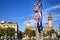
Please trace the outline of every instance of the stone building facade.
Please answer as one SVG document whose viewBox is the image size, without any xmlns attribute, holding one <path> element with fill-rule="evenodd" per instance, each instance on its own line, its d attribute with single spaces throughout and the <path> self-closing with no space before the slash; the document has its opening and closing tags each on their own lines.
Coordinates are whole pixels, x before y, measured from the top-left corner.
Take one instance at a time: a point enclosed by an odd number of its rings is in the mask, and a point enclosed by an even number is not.
<svg viewBox="0 0 60 40">
<path fill-rule="evenodd" d="M 0 24 L 0 28 L 6 28 L 11 27 L 15 29 L 16 33 L 15 32 L 15 37 L 17 37 L 18 29 L 18 24 L 15 22 L 11 22 L 1 21 Z"/>
</svg>

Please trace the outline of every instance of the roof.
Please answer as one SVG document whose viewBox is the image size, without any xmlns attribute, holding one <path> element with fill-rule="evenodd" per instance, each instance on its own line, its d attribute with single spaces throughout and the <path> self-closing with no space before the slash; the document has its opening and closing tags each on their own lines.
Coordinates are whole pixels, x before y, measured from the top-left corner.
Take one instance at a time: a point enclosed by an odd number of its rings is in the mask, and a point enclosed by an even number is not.
<svg viewBox="0 0 60 40">
<path fill-rule="evenodd" d="M 5 24 L 3 23 L 8 24 L 17 24 L 17 22 L 11 22 L 1 21 L 0 23 Z"/>
</svg>

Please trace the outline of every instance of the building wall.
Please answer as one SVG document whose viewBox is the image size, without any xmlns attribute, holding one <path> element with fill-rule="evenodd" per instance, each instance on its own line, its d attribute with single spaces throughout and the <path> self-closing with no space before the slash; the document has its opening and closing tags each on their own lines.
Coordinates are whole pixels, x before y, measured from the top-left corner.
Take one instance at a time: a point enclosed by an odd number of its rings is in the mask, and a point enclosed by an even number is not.
<svg viewBox="0 0 60 40">
<path fill-rule="evenodd" d="M 11 27 L 15 29 L 16 33 L 15 34 L 17 38 L 18 27 L 18 24 L 13 22 L 2 22 L 4 23 L 0 22 L 0 27 L 2 28 L 6 28 Z"/>
<path fill-rule="evenodd" d="M 51 27 L 52 27 L 52 20 L 49 20 L 49 22 L 48 26 Z"/>
</svg>

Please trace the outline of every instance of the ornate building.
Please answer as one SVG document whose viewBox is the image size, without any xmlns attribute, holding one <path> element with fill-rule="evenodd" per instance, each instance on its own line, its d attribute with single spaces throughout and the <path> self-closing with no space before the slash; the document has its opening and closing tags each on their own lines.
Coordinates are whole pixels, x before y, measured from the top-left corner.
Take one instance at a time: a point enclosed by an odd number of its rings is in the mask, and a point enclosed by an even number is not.
<svg viewBox="0 0 60 40">
<path fill-rule="evenodd" d="M 26 28 L 32 30 L 36 30 L 36 27 L 32 27 L 30 24 L 30 19 L 28 19 L 26 24 Z"/>
<path fill-rule="evenodd" d="M 52 21 L 52 17 L 50 13 L 48 16 L 48 26 L 47 27 L 43 27 L 43 32 L 46 32 L 50 30 L 53 30 Z"/>
<path fill-rule="evenodd" d="M 36 30 L 36 27 L 32 27 L 30 24 L 30 19 L 28 19 L 26 24 L 26 28 L 32 30 Z"/>
<path fill-rule="evenodd" d="M 50 13 L 48 16 L 48 26 L 47 27 L 43 27 L 43 32 L 46 32 L 50 30 L 53 30 L 52 21 L 52 17 Z M 26 28 L 30 29 L 31 30 L 36 30 L 36 27 L 32 27 L 30 24 L 30 19 L 27 20 Z"/>
<path fill-rule="evenodd" d="M 1 21 L 0 24 L 0 28 L 6 28 L 11 27 L 15 29 L 16 33 L 15 34 L 15 39 L 17 37 L 18 29 L 18 24 L 15 22 L 11 22 Z"/>
</svg>

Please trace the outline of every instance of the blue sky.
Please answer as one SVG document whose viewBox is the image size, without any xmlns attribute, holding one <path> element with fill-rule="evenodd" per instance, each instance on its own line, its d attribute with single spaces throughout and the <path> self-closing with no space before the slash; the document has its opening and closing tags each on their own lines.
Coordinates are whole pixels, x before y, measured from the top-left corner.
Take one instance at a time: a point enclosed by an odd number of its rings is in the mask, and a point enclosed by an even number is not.
<svg viewBox="0 0 60 40">
<path fill-rule="evenodd" d="M 35 26 L 34 15 L 35 15 L 34 8 L 34 3 L 37 3 L 38 0 L 0 0 L 0 21 L 4 20 L 8 22 L 17 22 L 19 27 L 19 30 L 24 31 L 26 27 L 26 21 L 29 17 L 30 18 L 31 26 Z M 53 18 L 53 28 L 56 29 L 59 27 L 60 21 L 60 0 L 42 0 L 42 6 L 43 20 L 43 26 L 49 26 L 45 23 L 49 22 L 47 21 L 48 19 L 48 13 L 51 13 Z"/>
</svg>

